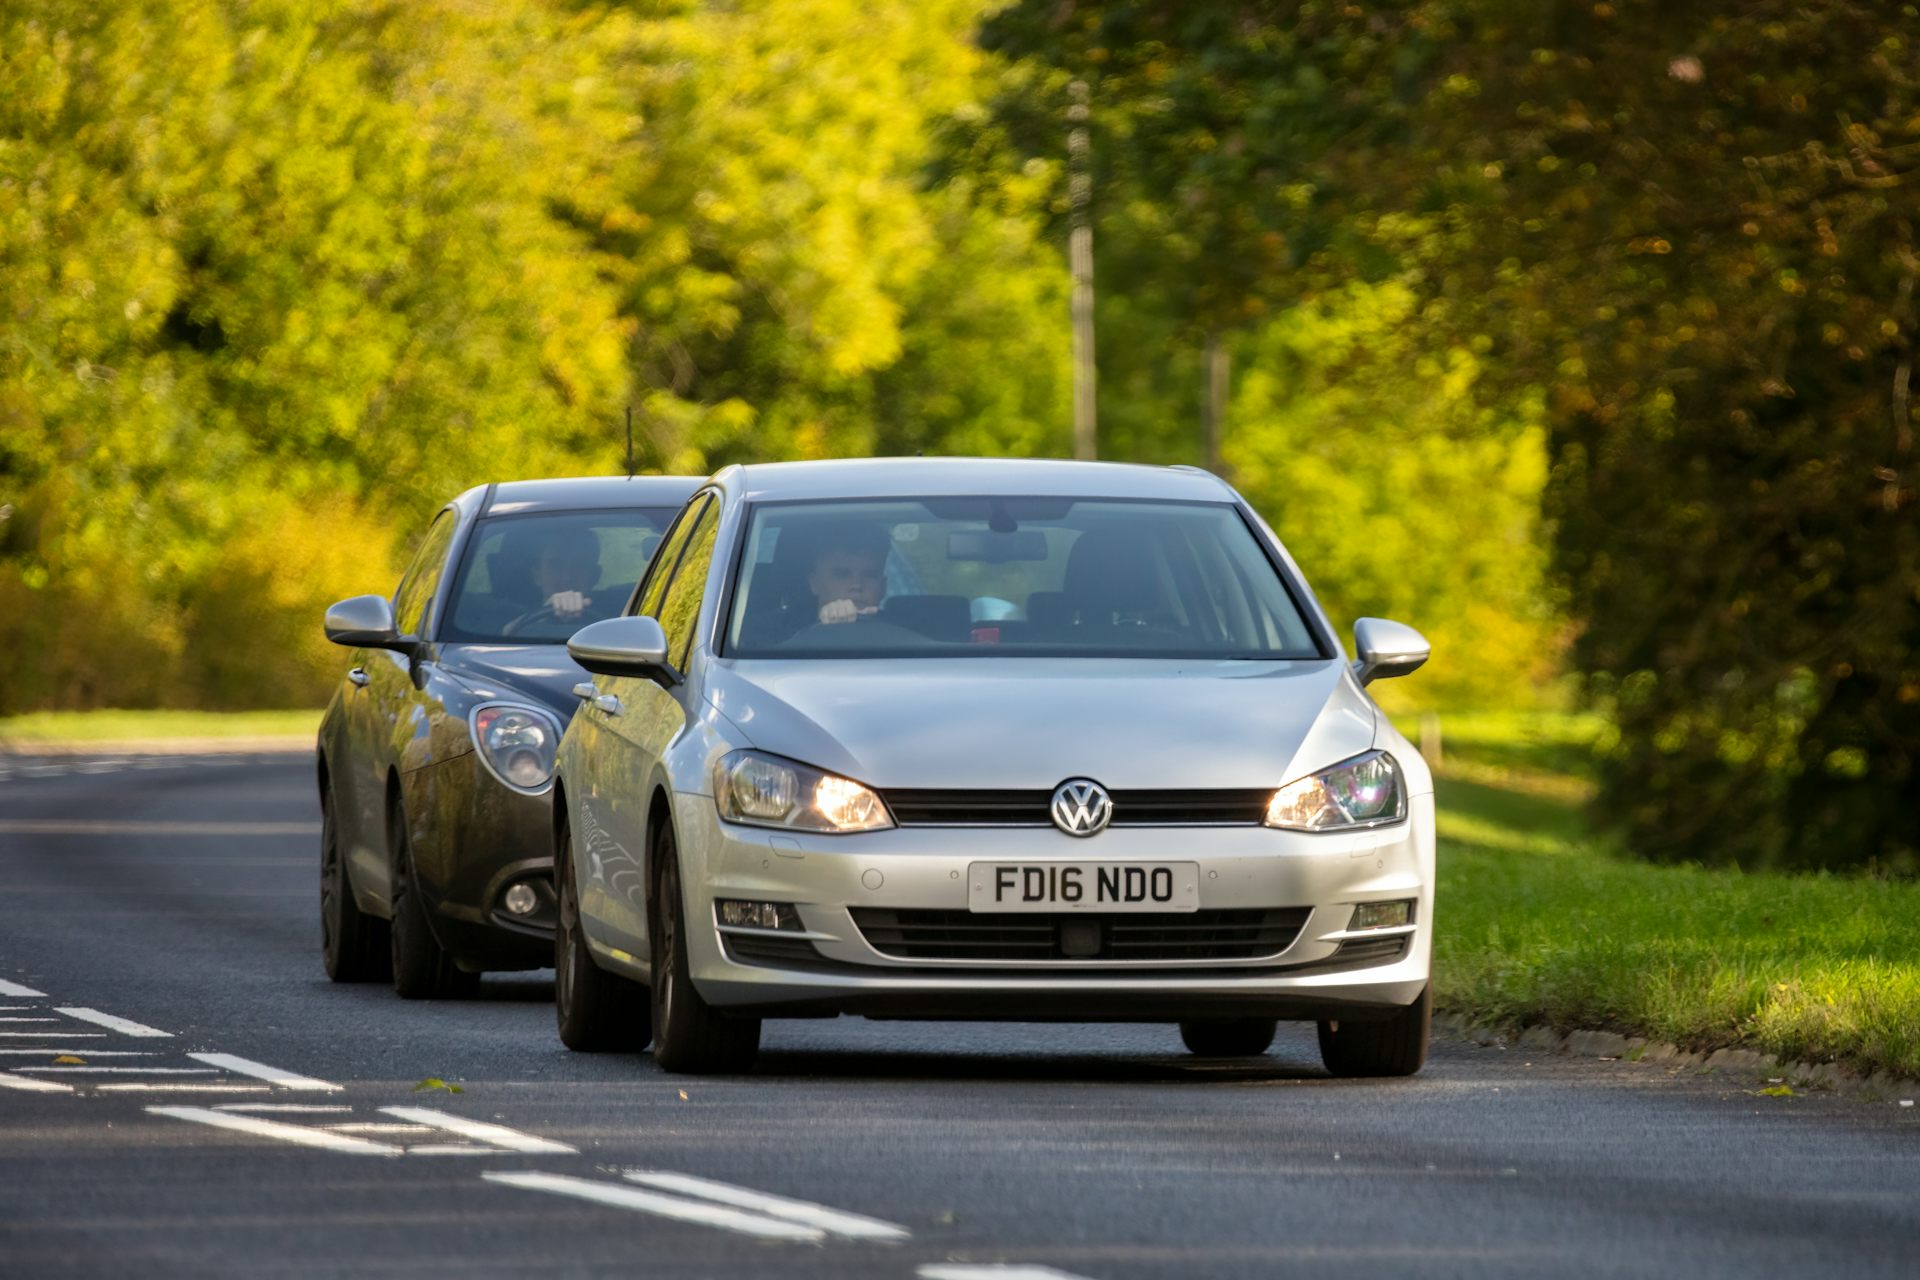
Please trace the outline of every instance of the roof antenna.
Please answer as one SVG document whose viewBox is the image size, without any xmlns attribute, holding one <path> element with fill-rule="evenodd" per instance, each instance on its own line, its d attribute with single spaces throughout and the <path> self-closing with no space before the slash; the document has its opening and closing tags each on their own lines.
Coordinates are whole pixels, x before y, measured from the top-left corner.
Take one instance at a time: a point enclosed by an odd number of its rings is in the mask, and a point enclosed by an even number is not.
<svg viewBox="0 0 1920 1280">
<path fill-rule="evenodd" d="M 627 477 L 631 480 L 635 474 L 633 447 L 632 416 L 632 408 L 630 404 L 625 411 L 626 443 L 625 461 Z"/>
</svg>

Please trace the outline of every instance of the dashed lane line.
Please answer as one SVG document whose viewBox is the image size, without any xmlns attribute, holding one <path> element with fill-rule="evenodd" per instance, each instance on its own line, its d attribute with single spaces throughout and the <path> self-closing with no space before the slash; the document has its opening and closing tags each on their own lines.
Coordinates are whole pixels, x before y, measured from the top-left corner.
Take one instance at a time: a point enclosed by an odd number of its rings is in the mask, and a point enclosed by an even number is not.
<svg viewBox="0 0 1920 1280">
<path fill-rule="evenodd" d="M 536 1172 L 487 1172 L 481 1175 L 484 1180 L 502 1185 L 557 1194 L 672 1219 L 725 1229 L 760 1238 L 816 1242 L 826 1239 L 826 1232 L 820 1228 L 711 1203 L 684 1199 L 626 1186 L 577 1177 Z"/>
<path fill-rule="evenodd" d="M 191 1052 L 187 1056 L 202 1063 L 241 1075 L 263 1080 L 282 1089 L 303 1091 L 342 1092 L 342 1086 L 323 1080 L 286 1071 L 231 1054 L 207 1052 Z"/>
<path fill-rule="evenodd" d="M 144 1109 L 149 1113 L 294 1144 L 349 1154 L 397 1158 L 404 1153 L 401 1148 L 319 1128 L 265 1119 L 224 1110 L 187 1106 L 151 1106 Z"/>
<path fill-rule="evenodd" d="M 911 1234 L 906 1228 L 877 1219 L 830 1208 L 819 1204 L 785 1198 L 696 1176 L 663 1171 L 628 1171 L 624 1175 L 627 1180 L 657 1189 L 722 1203 L 814 1227 L 839 1237 L 864 1240 L 899 1240 L 908 1238 Z"/>
<path fill-rule="evenodd" d="M 69 1048 L 40 1046 L 29 1048 L 0 1048 L 0 1055 L 32 1055 L 49 1057 L 70 1056 L 80 1056 L 92 1058 L 150 1057 L 155 1056 L 151 1051 L 99 1050 L 88 1048 Z M 63 1039 L 72 1037 L 62 1035 Z"/>
<path fill-rule="evenodd" d="M 212 1067 L 194 1068 L 174 1068 L 142 1066 L 49 1065 L 45 1066 L 29 1066 L 14 1067 L 14 1071 L 26 1071 L 38 1073 L 87 1074 L 193 1075 L 215 1075 L 220 1074 Z"/>
<path fill-rule="evenodd" d="M 41 1080 L 9 1073 L 0 1073 L 0 1087 L 24 1091 L 74 1093 L 72 1086 L 58 1082 Z"/>
<path fill-rule="evenodd" d="M 0 979 L 0 996 L 15 998 L 23 998 L 44 999 L 46 993 L 9 981 Z"/>
<path fill-rule="evenodd" d="M 919 1267 L 916 1274 L 923 1280 L 1086 1280 L 1081 1277 L 1049 1267 L 1029 1264 L 930 1264 Z"/>
<path fill-rule="evenodd" d="M 339 1104 L 278 1103 L 257 1104 L 222 1104 L 215 1109 L 225 1111 L 242 1112 L 281 1113 L 351 1113 L 351 1105 Z"/>
<path fill-rule="evenodd" d="M 566 1144 L 533 1136 L 505 1126 L 476 1121 L 433 1109 L 401 1106 L 380 1107 L 381 1112 L 400 1120 L 430 1126 L 487 1144 L 502 1150 L 526 1154 L 578 1154 L 577 1149 Z"/>
<path fill-rule="evenodd" d="M 95 1092 L 203 1093 L 219 1093 L 224 1094 L 270 1092 L 270 1086 L 213 1082 L 185 1083 L 155 1083 L 115 1082 L 95 1086 Z"/>
<path fill-rule="evenodd" d="M 61 819 L 0 819 L 0 834 L 76 835 L 93 836 L 272 836 L 315 835 L 321 831 L 321 823 L 314 822 Z"/>
<path fill-rule="evenodd" d="M 59 1007 L 57 1012 L 79 1020 L 101 1026 L 128 1036 L 154 1038 L 171 1038 L 172 1033 L 86 1007 Z"/>
</svg>

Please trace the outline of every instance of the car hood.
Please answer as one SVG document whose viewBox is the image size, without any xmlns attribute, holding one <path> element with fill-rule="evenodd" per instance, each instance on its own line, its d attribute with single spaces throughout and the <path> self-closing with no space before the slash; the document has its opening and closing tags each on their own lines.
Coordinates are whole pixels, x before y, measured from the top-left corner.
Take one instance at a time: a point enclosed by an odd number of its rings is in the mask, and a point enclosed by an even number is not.
<svg viewBox="0 0 1920 1280">
<path fill-rule="evenodd" d="M 590 677 L 571 659 L 564 645 L 490 645 L 466 644 L 444 646 L 440 654 L 441 667 L 470 689 L 477 700 L 527 700 L 555 711 L 563 724 L 572 717 L 579 701 L 571 692 L 573 685 Z"/>
<path fill-rule="evenodd" d="M 716 661 L 707 675 L 707 698 L 756 747 L 884 788 L 1044 789 L 1072 777 L 1089 777 L 1110 788 L 1270 788 L 1371 748 L 1375 737 L 1375 711 L 1338 660 L 1249 662 L 1107 659 L 851 659 L 828 661 Z"/>
</svg>

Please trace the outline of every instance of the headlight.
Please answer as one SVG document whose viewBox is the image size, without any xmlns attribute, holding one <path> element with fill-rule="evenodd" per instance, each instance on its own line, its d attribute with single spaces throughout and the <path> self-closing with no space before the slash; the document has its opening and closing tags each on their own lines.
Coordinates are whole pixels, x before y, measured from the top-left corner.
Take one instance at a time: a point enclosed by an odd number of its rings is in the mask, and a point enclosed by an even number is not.
<svg viewBox="0 0 1920 1280">
<path fill-rule="evenodd" d="M 557 718 L 540 709 L 514 704 L 488 704 L 475 708 L 470 717 L 470 727 L 477 751 L 488 770 L 507 787 L 526 793 L 535 793 L 545 788 L 552 778 L 556 752 L 562 730 Z"/>
<path fill-rule="evenodd" d="M 1391 756 L 1383 751 L 1372 751 L 1278 789 L 1269 802 L 1265 821 L 1268 826 L 1309 831 L 1378 826 L 1402 820 L 1407 811 L 1399 769 Z"/>
<path fill-rule="evenodd" d="M 891 828 L 894 824 L 880 796 L 861 784 L 773 756 L 744 750 L 727 755 L 716 766 L 714 784 L 716 801 L 721 817 L 736 823 L 816 832 L 841 833 Z"/>
</svg>

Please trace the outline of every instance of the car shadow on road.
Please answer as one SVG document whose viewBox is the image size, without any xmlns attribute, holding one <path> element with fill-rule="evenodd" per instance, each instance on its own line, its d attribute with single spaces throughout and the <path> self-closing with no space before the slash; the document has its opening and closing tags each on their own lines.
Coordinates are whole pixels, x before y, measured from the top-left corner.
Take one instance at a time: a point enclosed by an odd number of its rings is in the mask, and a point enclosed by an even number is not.
<svg viewBox="0 0 1920 1280">
<path fill-rule="evenodd" d="M 1079 1054 L 1044 1056 L 1026 1053 L 1012 1055 L 854 1050 L 801 1050 L 763 1050 L 751 1075 L 761 1078 L 824 1078 L 880 1080 L 983 1080 L 1033 1082 L 1220 1085 L 1315 1080 L 1329 1080 L 1321 1066 L 1267 1057 L 1225 1059 Z"/>
</svg>

